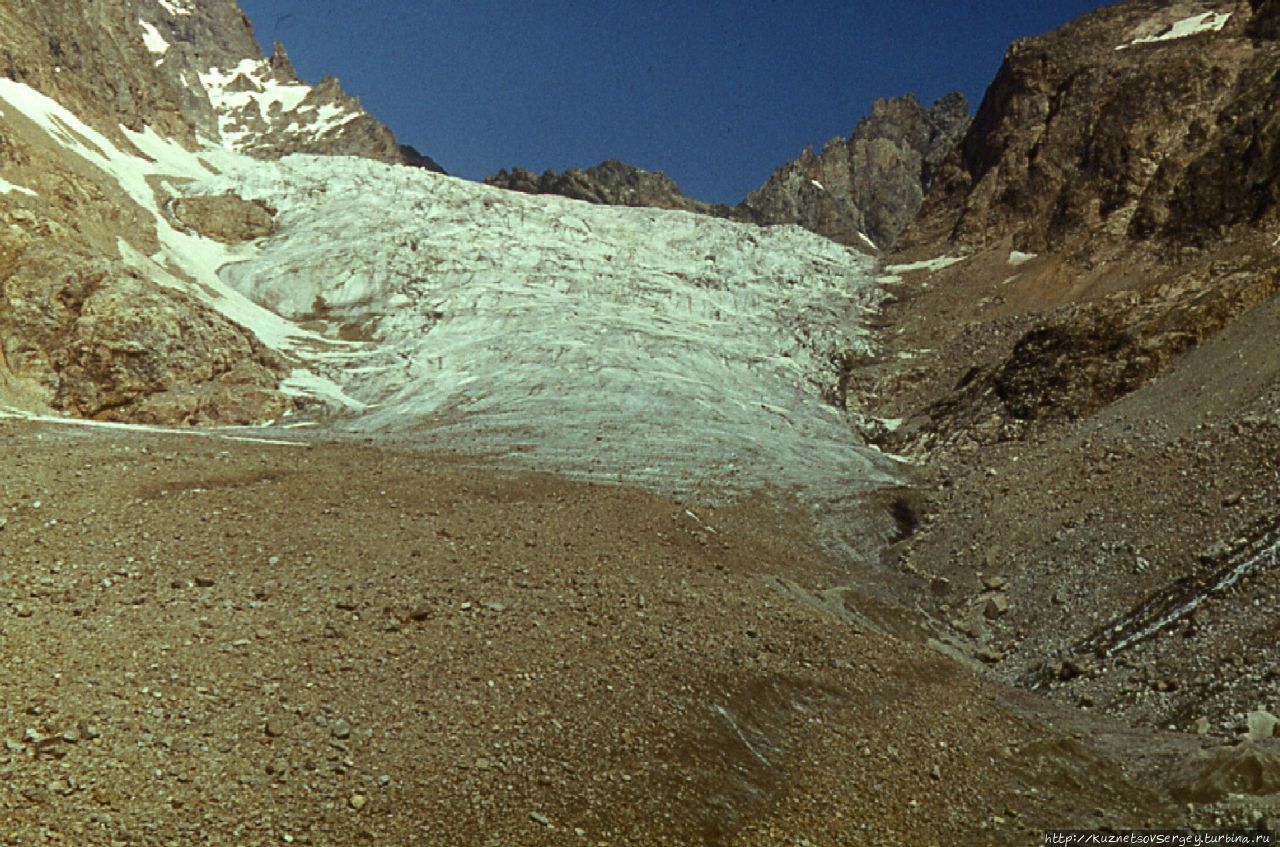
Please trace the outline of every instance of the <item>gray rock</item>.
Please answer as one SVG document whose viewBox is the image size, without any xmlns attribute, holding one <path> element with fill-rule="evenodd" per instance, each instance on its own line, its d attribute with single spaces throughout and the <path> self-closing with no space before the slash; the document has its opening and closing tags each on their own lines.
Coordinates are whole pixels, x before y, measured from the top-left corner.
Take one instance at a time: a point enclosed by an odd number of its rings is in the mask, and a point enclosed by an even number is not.
<svg viewBox="0 0 1280 847">
<path fill-rule="evenodd" d="M 1007 597 L 1003 594 L 996 594 L 989 597 L 984 605 L 983 614 L 989 620 L 997 619 L 1007 614 L 1010 609 L 1010 603 Z"/>
<path fill-rule="evenodd" d="M 1247 715 L 1248 739 L 1252 741 L 1261 741 L 1273 738 L 1276 734 L 1277 726 L 1280 726 L 1280 719 L 1265 710 L 1258 709 Z"/>
</svg>

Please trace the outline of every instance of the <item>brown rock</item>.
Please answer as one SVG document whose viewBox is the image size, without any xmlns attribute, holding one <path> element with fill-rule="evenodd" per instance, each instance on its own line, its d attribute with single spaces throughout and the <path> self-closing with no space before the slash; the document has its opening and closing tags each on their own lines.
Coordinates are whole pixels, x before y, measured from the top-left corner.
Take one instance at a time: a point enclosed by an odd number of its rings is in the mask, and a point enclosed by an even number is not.
<svg viewBox="0 0 1280 847">
<path fill-rule="evenodd" d="M 247 201 L 235 196 L 197 196 L 178 199 L 172 206 L 172 214 L 179 223 L 200 235 L 225 243 L 232 244 L 268 236 L 274 231 L 273 212 L 262 203 Z"/>
</svg>

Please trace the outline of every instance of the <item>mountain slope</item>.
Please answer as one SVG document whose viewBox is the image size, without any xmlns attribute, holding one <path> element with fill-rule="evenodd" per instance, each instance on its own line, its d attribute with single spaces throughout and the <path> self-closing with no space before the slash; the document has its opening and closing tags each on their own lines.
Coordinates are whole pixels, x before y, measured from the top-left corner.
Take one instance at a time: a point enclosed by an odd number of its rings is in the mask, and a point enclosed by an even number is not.
<svg viewBox="0 0 1280 847">
<path fill-rule="evenodd" d="M 248 303 L 229 303 L 213 273 L 236 247 L 209 243 L 166 211 L 183 180 L 209 171 L 192 150 L 274 156 L 293 151 L 359 155 L 395 163 L 408 160 L 390 133 L 329 80 L 315 88 L 299 83 L 280 48 L 270 61 L 261 57 L 249 23 L 232 0 L 196 4 L 132 0 L 113 4 L 0 2 L 0 44 L 8 63 L 2 83 L 4 148 L 0 158 L 5 229 L 0 241 L 6 272 L 0 293 L 0 324 L 5 329 L 0 359 L 0 391 L 9 403 L 88 416 L 167 422 L 248 422 L 275 417 L 289 405 L 276 388 L 285 361 L 244 324 L 272 319 L 245 315 Z M 166 267 L 157 268 L 142 257 L 154 257 Z"/>
<path fill-rule="evenodd" d="M 898 552 L 900 565 L 930 582 L 940 630 L 995 666 L 1007 678 L 1143 725 L 1199 731 L 1215 742 L 1237 740 L 1248 712 L 1273 705 L 1277 654 L 1257 623 L 1275 616 L 1274 546 L 1275 417 L 1280 389 L 1280 356 L 1274 343 L 1280 272 L 1275 236 L 1274 80 L 1280 75 L 1274 2 L 1158 3 L 1134 0 L 1106 8 L 1045 36 L 1014 44 L 965 141 L 950 155 L 898 262 L 883 355 L 849 376 L 849 393 L 900 424 L 880 444 L 928 461 L 924 528 Z"/>
</svg>

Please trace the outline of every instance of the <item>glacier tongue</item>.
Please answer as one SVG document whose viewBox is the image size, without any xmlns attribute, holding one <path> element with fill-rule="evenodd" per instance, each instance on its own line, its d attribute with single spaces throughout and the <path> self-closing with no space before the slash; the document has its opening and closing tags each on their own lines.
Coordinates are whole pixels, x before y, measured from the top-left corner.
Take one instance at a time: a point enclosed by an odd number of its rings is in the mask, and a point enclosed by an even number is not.
<svg viewBox="0 0 1280 847">
<path fill-rule="evenodd" d="M 310 329 L 360 344 L 341 359 L 307 365 L 337 382 L 352 401 L 330 411 L 336 426 L 430 438 L 432 443 L 517 461 L 523 465 L 704 495 L 768 487 L 814 493 L 819 500 L 847 496 L 890 480 L 889 462 L 860 443 L 844 415 L 822 400 L 822 390 L 835 382 L 835 357 L 867 347 L 864 318 L 880 299 L 871 258 L 792 226 L 762 229 L 683 212 L 603 207 L 552 197 L 530 197 L 420 171 L 356 159 L 292 156 L 275 163 L 244 159 L 188 189 L 193 193 L 233 192 L 277 208 L 280 232 L 245 261 L 223 268 L 223 281 L 256 302 Z"/>
</svg>

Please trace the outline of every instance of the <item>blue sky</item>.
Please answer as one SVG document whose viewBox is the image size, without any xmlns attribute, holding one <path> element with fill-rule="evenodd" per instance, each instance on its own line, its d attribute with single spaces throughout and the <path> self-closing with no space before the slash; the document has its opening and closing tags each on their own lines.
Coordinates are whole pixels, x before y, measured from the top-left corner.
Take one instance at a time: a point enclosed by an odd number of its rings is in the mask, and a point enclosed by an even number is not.
<svg viewBox="0 0 1280 847">
<path fill-rule="evenodd" d="M 804 148 L 849 132 L 875 98 L 911 92 L 927 103 L 958 87 L 976 107 L 1010 40 L 1041 33 L 1105 4 L 1091 0 L 810 0 L 293 0 L 240 0 L 266 50 L 277 39 L 284 43 L 301 76 L 311 82 L 333 74 L 405 142 L 432 156 L 453 174 L 477 180 L 503 167 L 551 168 L 584 167 L 610 157 L 669 173 L 689 195 L 708 201 L 736 202 Z"/>
</svg>

